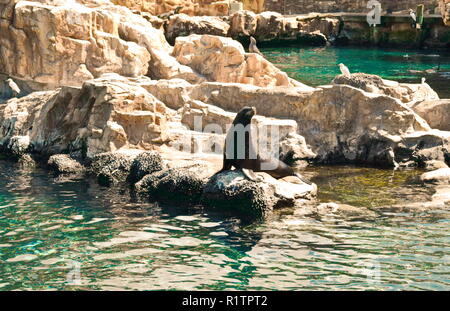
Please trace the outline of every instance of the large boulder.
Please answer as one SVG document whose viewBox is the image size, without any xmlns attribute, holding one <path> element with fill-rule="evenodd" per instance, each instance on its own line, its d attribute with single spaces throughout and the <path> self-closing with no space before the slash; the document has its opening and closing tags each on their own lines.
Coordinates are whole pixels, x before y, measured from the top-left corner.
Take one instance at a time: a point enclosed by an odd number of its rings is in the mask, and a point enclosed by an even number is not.
<svg viewBox="0 0 450 311">
<path fill-rule="evenodd" d="M 128 150 L 126 151 L 122 151 L 102 153 L 95 155 L 92 159 L 89 169 L 92 174 L 96 176 L 98 183 L 105 186 L 109 186 L 115 184 L 125 182 L 130 173 L 131 168 L 133 161 L 140 152 Z"/>
<path fill-rule="evenodd" d="M 181 64 L 189 66 L 210 81 L 227 82 L 234 82 L 250 84 L 267 87 L 268 86 L 294 86 L 294 84 L 287 75 L 261 56 L 253 53 L 245 53 L 243 46 L 238 42 L 230 38 L 207 35 L 191 35 L 187 37 L 180 37 L 176 39 L 173 55 Z"/>
<path fill-rule="evenodd" d="M 166 31 L 166 37 L 169 43 L 173 44 L 176 38 L 183 36 L 188 36 L 192 34 L 198 34 L 200 35 L 205 34 L 221 36 L 227 36 L 230 25 L 219 17 L 203 16 L 189 16 L 185 14 L 178 14 L 170 17 L 165 27 Z"/>
<path fill-rule="evenodd" d="M 273 117 L 294 119 L 298 124 L 298 133 L 304 136 L 311 149 L 317 156 L 316 161 L 323 162 L 363 163 L 388 166 L 407 165 L 422 165 L 429 160 L 442 160 L 450 158 L 450 132 L 431 130 L 430 126 L 410 108 L 397 99 L 386 95 L 369 93 L 357 88 L 345 85 L 324 86 L 317 89 L 307 90 L 300 88 L 261 88 L 239 84 L 205 83 L 195 86 L 190 95 L 192 99 L 202 98 L 205 103 L 214 105 L 227 110 L 237 111 L 244 106 L 254 106 L 260 114 Z"/>
<path fill-rule="evenodd" d="M 70 156 L 71 155 L 65 154 L 58 154 L 50 157 L 47 163 L 50 169 L 59 174 L 78 174 L 84 172 L 85 169 L 83 165 L 75 159 Z"/>
<path fill-rule="evenodd" d="M 148 29 L 152 28 L 151 24 L 139 16 L 131 13 L 128 9 L 115 6 L 108 1 L 90 1 L 87 5 L 74 1 L 40 1 L 43 3 L 24 1 L 1 1 L 0 8 L 2 15 L 0 21 L 0 71 L 16 78 L 41 84 L 43 88 L 52 88 L 56 86 L 79 86 L 86 80 L 97 77 L 106 72 L 114 72 L 127 76 L 139 76 L 147 73 L 150 59 L 150 55 L 147 49 L 135 41 L 138 36 L 147 38 L 147 41 L 155 42 L 155 36 L 148 35 Z"/>
<path fill-rule="evenodd" d="M 162 157 L 159 153 L 154 151 L 144 152 L 138 155 L 133 161 L 131 165 L 130 172 L 128 179 L 131 183 L 135 183 L 142 179 L 145 176 L 164 169 L 165 167 Z"/>
<path fill-rule="evenodd" d="M 184 167 L 164 169 L 147 175 L 134 185 L 137 193 L 147 195 L 154 199 L 165 202 L 186 205 L 194 205 L 199 204 L 203 190 L 209 176 L 209 170 L 207 166 L 199 164 L 191 164 Z"/>
<path fill-rule="evenodd" d="M 450 26 L 450 0 L 439 0 L 439 6 L 441 10 L 443 18 L 444 24 L 448 26 Z"/>
<path fill-rule="evenodd" d="M 230 24 L 229 35 L 234 38 L 237 38 L 245 36 L 252 36 L 256 32 L 257 24 L 257 15 L 251 11 L 244 10 L 236 12 L 230 16 Z"/>
<path fill-rule="evenodd" d="M 449 184 L 450 184 L 450 168 L 442 168 L 434 171 L 428 172 L 423 174 L 420 178 L 423 182 L 428 183 Z"/>
<path fill-rule="evenodd" d="M 209 180 L 204 189 L 202 201 L 207 207 L 229 211 L 231 213 L 253 218 L 263 218 L 268 216 L 272 212 L 274 208 L 293 207 L 300 207 L 314 200 L 317 192 L 317 185 L 295 184 L 281 180 L 277 180 L 264 173 L 258 174 L 264 180 L 260 182 L 251 181 L 239 170 L 221 172 L 215 175 Z"/>
<path fill-rule="evenodd" d="M 86 156 L 91 156 L 97 153 L 113 151 L 123 148 L 133 148 L 150 149 L 153 144 L 162 142 L 166 140 L 165 128 L 167 120 L 172 112 L 161 102 L 139 85 L 140 81 L 145 84 L 148 79 L 132 80 L 114 74 L 110 74 L 94 80 L 86 81 L 81 88 L 65 87 L 59 90 L 51 92 L 36 92 L 19 99 L 12 99 L 0 106 L 0 127 L 2 131 L 0 138 L 0 144 L 8 141 L 14 136 L 28 136 L 33 151 L 48 154 L 60 153 L 65 150 L 72 152 L 79 151 Z"/>
<path fill-rule="evenodd" d="M 438 100 L 439 98 L 437 93 L 426 83 L 418 84 L 406 84 L 393 81 L 385 80 L 376 75 L 361 73 L 354 73 L 349 76 L 341 75 L 336 76 L 332 83 L 339 85 L 349 85 L 364 90 L 364 91 L 376 94 L 384 94 L 399 99 L 405 103 L 412 103 L 427 100 Z"/>
<path fill-rule="evenodd" d="M 416 103 L 411 108 L 420 116 L 427 121 L 431 128 L 442 130 L 445 131 L 450 131 L 450 99 L 443 99 L 441 100 L 428 100 Z"/>
</svg>

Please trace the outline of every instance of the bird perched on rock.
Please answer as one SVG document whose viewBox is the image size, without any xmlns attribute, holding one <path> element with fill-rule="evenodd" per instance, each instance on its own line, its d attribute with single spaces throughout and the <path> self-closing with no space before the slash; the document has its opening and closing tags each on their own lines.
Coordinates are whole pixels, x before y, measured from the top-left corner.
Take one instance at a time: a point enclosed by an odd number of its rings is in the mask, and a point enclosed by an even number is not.
<svg viewBox="0 0 450 311">
<path fill-rule="evenodd" d="M 255 38 L 251 36 L 250 39 L 249 52 L 251 53 L 255 53 L 260 55 L 263 56 L 263 55 L 258 48 L 256 44 L 257 43 Z"/>
<path fill-rule="evenodd" d="M 21 91 L 18 85 L 10 78 L 9 78 L 5 81 L 10 90 L 12 97 L 17 97 L 20 93 Z"/>
<path fill-rule="evenodd" d="M 351 74 L 347 66 L 345 66 L 342 62 L 340 65 L 339 63 L 340 70 L 342 75 L 347 76 L 345 77 L 350 77 L 351 75 Z"/>
<path fill-rule="evenodd" d="M 421 79 L 421 84 L 425 84 L 426 80 L 423 76 Z"/>
<path fill-rule="evenodd" d="M 411 18 L 413 21 L 411 25 L 414 28 L 416 28 L 417 24 L 417 17 L 415 12 L 411 9 L 409 10 L 409 14 Z"/>
</svg>

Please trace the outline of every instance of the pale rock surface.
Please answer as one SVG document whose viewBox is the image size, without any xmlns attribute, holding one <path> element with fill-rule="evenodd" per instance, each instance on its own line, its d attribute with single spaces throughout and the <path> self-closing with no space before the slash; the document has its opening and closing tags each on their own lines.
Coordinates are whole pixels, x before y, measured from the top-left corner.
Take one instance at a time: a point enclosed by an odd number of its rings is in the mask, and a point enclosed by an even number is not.
<svg viewBox="0 0 450 311">
<path fill-rule="evenodd" d="M 178 14 L 170 17 L 165 26 L 166 33 L 166 37 L 169 43 L 174 43 L 176 38 L 183 36 L 187 36 L 191 34 L 199 34 L 197 35 L 205 34 L 221 36 L 227 36 L 230 25 L 219 17 L 203 16 L 189 16 L 185 14 Z"/>
<path fill-rule="evenodd" d="M 244 49 L 240 43 L 230 38 L 207 35 L 190 35 L 189 37 L 177 37 L 173 53 L 179 63 L 184 65 L 188 65 L 200 74 L 210 81 L 243 83 L 266 87 L 271 86 L 292 86 L 294 85 L 285 73 L 281 71 L 261 56 L 253 53 L 245 53 Z"/>
<path fill-rule="evenodd" d="M 367 163 L 394 166 L 400 163 L 407 165 L 421 165 L 428 160 L 443 160 L 450 155 L 450 132 L 431 130 L 430 126 L 412 110 L 399 100 L 385 95 L 368 93 L 356 88 L 344 85 L 324 86 L 317 89 L 307 90 L 300 88 L 260 88 L 250 85 L 214 83 L 204 83 L 194 87 L 191 93 L 191 99 L 200 99 L 206 103 L 220 107 L 226 110 L 237 111 L 244 106 L 254 106 L 261 114 L 278 118 L 288 118 L 297 121 L 299 134 L 305 137 L 313 152 L 317 154 L 319 161 Z"/>
<path fill-rule="evenodd" d="M 256 173 L 264 179 L 260 182 L 249 181 L 239 169 L 233 171 L 227 171 L 214 175 L 208 182 L 204 188 L 202 202 L 208 207 L 224 209 L 252 218 L 263 218 L 269 216 L 273 209 L 287 207 L 301 207 L 309 203 L 314 200 L 317 194 L 317 185 L 297 184 L 289 183 L 282 180 L 277 180 L 264 173 Z"/>
<path fill-rule="evenodd" d="M 110 1 L 43 1 L 39 2 L 17 1 L 14 7 L 14 1 L 1 1 L 0 6 L 1 17 L 0 22 L 0 71 L 15 78 L 39 83 L 49 88 L 62 85 L 69 86 L 79 86 L 86 80 L 97 77 L 106 72 L 115 72 L 125 76 L 139 76 L 147 73 L 150 55 L 146 48 L 138 44 L 144 41 L 155 42 L 164 38 L 161 30 L 159 36 L 155 36 L 156 32 L 151 33 L 151 24 L 139 16 L 131 13 L 128 9 L 112 5 Z"/>
<path fill-rule="evenodd" d="M 443 18 L 444 24 L 448 26 L 450 26 L 450 0 L 439 0 L 439 6 L 441 10 Z"/>
<path fill-rule="evenodd" d="M 384 94 L 399 99 L 403 102 L 412 104 L 419 101 L 430 100 L 439 100 L 438 94 L 427 84 L 409 84 L 394 82 L 396 81 L 385 80 L 378 76 L 362 73 L 354 73 L 349 76 L 341 75 L 336 76 L 332 83 L 340 85 L 349 85 L 364 90 L 364 91 L 376 94 Z"/>
<path fill-rule="evenodd" d="M 257 15 L 251 11 L 243 10 L 244 11 L 239 11 L 230 16 L 230 24 L 229 35 L 234 38 L 237 38 L 243 36 L 251 36 L 255 34 L 257 26 Z"/>
<path fill-rule="evenodd" d="M 427 121 L 430 127 L 441 130 L 446 131 L 450 131 L 450 99 L 444 99 L 440 100 L 426 100 L 415 104 L 410 107 L 420 116 Z"/>
</svg>

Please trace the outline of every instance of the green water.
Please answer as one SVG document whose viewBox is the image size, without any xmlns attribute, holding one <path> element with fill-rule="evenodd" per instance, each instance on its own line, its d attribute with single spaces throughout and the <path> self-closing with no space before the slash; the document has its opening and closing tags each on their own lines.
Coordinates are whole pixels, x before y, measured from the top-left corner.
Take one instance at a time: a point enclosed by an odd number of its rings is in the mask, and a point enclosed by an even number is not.
<svg viewBox="0 0 450 311">
<path fill-rule="evenodd" d="M 330 84 L 334 77 L 340 73 L 338 64 L 343 63 L 353 72 L 362 72 L 379 75 L 383 78 L 408 83 L 421 83 L 421 78 L 425 77 L 428 84 L 443 98 L 450 98 L 450 53 L 430 51 L 423 51 L 352 48 L 348 47 L 342 48 L 332 47 L 314 48 L 284 47 L 282 48 L 262 48 L 261 50 L 267 59 L 289 74 L 289 76 L 311 86 Z M 440 70 L 433 73 L 426 73 L 425 70 L 436 69 L 440 64 Z"/>
<path fill-rule="evenodd" d="M 366 220 L 332 217 L 317 219 L 297 216 L 294 210 L 281 210 L 264 223 L 244 224 L 237 219 L 229 218 L 197 208 L 191 209 L 136 202 L 129 197 L 126 189 L 103 188 L 88 180 L 59 178 L 43 170 L 19 171 L 11 163 L 0 161 L 0 290 L 27 289 L 52 290 L 88 289 L 99 290 L 121 289 L 132 290 L 183 289 L 302 290 L 335 289 L 450 290 L 450 213 L 448 209 L 419 214 L 381 214 L 375 219 Z M 305 174 L 319 184 L 321 201 L 338 201 L 358 206 L 394 204 L 400 202 L 412 202 L 428 198 L 432 191 L 414 183 L 419 172 L 411 171 L 393 173 L 385 170 L 345 167 L 308 169 Z M 80 283 L 70 283 L 73 267 L 79 264 Z"/>
</svg>

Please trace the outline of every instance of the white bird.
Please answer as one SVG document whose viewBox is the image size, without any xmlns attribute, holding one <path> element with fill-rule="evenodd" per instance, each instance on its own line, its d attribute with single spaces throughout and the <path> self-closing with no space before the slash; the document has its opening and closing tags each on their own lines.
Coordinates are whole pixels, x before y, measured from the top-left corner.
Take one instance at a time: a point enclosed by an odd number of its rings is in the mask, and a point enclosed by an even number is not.
<svg viewBox="0 0 450 311">
<path fill-rule="evenodd" d="M 347 77 L 350 77 L 351 75 L 351 74 L 347 66 L 345 66 L 342 62 L 340 65 L 339 63 L 340 70 L 342 74 L 343 75 Z"/>
<path fill-rule="evenodd" d="M 10 89 L 12 94 L 12 97 L 17 97 L 20 93 L 21 91 L 17 84 L 10 78 L 9 78 L 4 82 L 6 82 Z"/>
<path fill-rule="evenodd" d="M 425 84 L 426 79 L 423 77 L 421 79 L 421 84 Z"/>
</svg>

